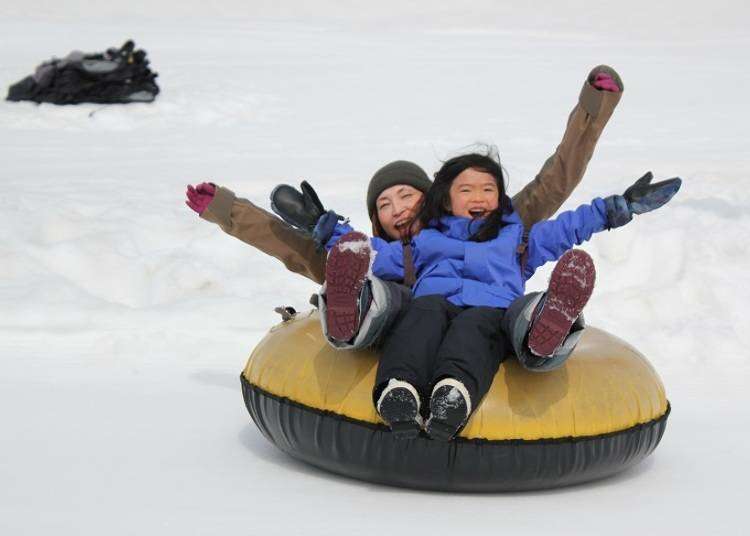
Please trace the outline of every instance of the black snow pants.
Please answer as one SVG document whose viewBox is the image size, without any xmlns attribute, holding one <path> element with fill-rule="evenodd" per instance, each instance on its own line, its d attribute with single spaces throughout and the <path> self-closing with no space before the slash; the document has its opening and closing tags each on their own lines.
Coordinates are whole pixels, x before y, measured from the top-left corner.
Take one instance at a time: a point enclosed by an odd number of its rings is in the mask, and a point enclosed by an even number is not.
<svg viewBox="0 0 750 536">
<path fill-rule="evenodd" d="M 439 295 L 415 297 L 403 312 L 384 341 L 373 393 L 374 401 L 378 399 L 382 390 L 391 378 L 408 382 L 416 388 L 424 402 L 428 400 L 433 386 L 441 379 L 449 377 L 462 381 L 471 397 L 471 404 L 474 409 L 489 389 L 501 362 L 512 353 L 512 346 L 500 326 L 506 310 L 489 307 L 458 307 Z"/>
</svg>

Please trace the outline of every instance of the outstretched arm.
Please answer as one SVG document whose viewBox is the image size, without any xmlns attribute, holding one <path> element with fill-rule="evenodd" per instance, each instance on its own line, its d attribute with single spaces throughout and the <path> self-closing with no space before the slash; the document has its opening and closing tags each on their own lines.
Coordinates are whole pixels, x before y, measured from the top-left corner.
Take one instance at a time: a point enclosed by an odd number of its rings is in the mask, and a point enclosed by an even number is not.
<svg viewBox="0 0 750 536">
<path fill-rule="evenodd" d="M 605 201 L 598 197 L 590 204 L 582 205 L 575 210 L 562 212 L 556 219 L 539 222 L 532 227 L 529 234 L 528 249 L 528 256 L 524 270 L 524 279 L 530 278 L 537 269 L 547 262 L 557 260 L 568 250 L 590 239 L 593 233 L 601 231 L 608 227 L 607 211 Z"/>
<path fill-rule="evenodd" d="M 284 220 L 312 238 L 319 250 L 330 251 L 339 241 L 342 236 L 355 230 L 343 218 L 331 210 L 326 210 L 315 191 L 309 183 L 303 181 L 298 189 L 288 185 L 278 185 L 271 194 L 271 207 Z M 371 246 L 375 251 L 376 257 L 372 267 L 373 274 L 384 279 L 404 280 L 403 247 L 400 242 L 388 242 L 379 238 L 370 238 Z"/>
<path fill-rule="evenodd" d="M 245 199 L 237 198 L 231 190 L 208 183 L 203 183 L 194 187 L 188 187 L 186 204 L 198 213 L 202 219 L 219 225 L 224 232 L 281 261 L 289 271 L 302 275 L 319 284 L 324 281 L 326 253 L 318 251 L 311 237 L 304 234 L 277 217 Z"/>
<path fill-rule="evenodd" d="M 562 140 L 553 155 L 547 159 L 537 176 L 520 191 L 513 199 L 513 205 L 528 230 L 537 222 L 550 218 L 560 207 L 579 183 L 593 154 L 597 142 L 620 99 L 624 88 L 621 78 L 615 70 L 608 66 L 602 65 L 592 70 L 586 80 L 580 94 L 578 103 L 571 113 Z"/>
<path fill-rule="evenodd" d="M 597 198 L 589 205 L 583 205 L 574 211 L 567 211 L 560 214 L 556 219 L 540 222 L 533 226 L 529 234 L 528 257 L 523 276 L 528 279 L 538 267 L 549 261 L 556 260 L 566 251 L 590 239 L 593 233 L 622 226 L 631 221 L 634 215 L 653 211 L 665 205 L 680 189 L 682 182 L 680 178 L 672 178 L 651 184 L 653 177 L 652 172 L 647 172 L 625 191 L 623 195 L 614 195 L 603 199 Z"/>
</svg>

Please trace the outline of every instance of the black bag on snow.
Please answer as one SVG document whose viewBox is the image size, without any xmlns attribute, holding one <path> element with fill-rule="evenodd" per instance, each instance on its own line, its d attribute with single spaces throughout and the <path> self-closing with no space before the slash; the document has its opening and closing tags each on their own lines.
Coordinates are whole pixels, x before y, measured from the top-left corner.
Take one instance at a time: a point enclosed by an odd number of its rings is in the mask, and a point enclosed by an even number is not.
<svg viewBox="0 0 750 536">
<path fill-rule="evenodd" d="M 160 91 L 155 81 L 157 74 L 149 69 L 145 50 L 136 50 L 133 41 L 129 40 L 120 48 L 110 48 L 106 52 L 97 54 L 86 54 L 76 51 L 61 59 L 54 58 L 38 66 L 34 74 L 10 86 L 7 97 L 9 101 L 32 101 L 37 103 L 46 102 L 58 104 L 152 102 Z"/>
</svg>

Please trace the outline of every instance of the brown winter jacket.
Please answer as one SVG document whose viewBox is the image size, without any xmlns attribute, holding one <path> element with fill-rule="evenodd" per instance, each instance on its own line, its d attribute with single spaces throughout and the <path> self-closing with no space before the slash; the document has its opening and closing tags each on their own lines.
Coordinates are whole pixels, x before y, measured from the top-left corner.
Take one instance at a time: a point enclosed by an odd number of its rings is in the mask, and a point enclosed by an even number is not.
<svg viewBox="0 0 750 536">
<path fill-rule="evenodd" d="M 570 114 L 563 137 L 554 154 L 548 158 L 535 178 L 512 198 L 513 206 L 527 227 L 552 216 L 570 195 L 582 178 L 600 135 L 620 100 L 624 86 L 618 73 L 610 67 L 601 65 L 591 71 L 581 90 L 578 103 Z M 320 284 L 324 281 L 326 253 L 317 251 L 311 238 L 287 224 L 279 218 L 245 199 L 237 198 L 233 192 L 223 187 L 218 187 L 214 198 L 201 217 L 220 226 L 223 231 L 282 261 L 287 269 L 304 276 Z M 611 75 L 621 89 L 618 93 L 598 90 L 591 85 L 595 74 L 603 71 Z"/>
</svg>

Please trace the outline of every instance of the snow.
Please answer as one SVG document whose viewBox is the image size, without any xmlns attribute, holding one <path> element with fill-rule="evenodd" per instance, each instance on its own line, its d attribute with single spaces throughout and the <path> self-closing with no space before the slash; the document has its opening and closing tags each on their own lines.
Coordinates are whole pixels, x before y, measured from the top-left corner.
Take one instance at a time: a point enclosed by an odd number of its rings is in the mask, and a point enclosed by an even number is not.
<svg viewBox="0 0 750 536">
<path fill-rule="evenodd" d="M 702 3 L 634 1 L 504 2 L 351 2 L 135 1 L 105 5 L 84 1 L 5 0 L 0 7 L 0 79 L 4 88 L 31 72 L 39 62 L 75 49 L 98 51 L 131 37 L 148 51 L 163 91 L 154 105 L 59 107 L 0 102 L 0 446 L 0 534 L 35 534 L 381 534 L 389 524 L 420 535 L 461 530 L 524 533 L 628 534 L 639 531 L 691 534 L 743 534 L 745 485 L 748 475 L 748 319 L 750 251 L 749 113 L 748 6 L 739 0 Z M 367 180 L 380 165 L 395 159 L 413 160 L 432 172 L 447 157 L 476 142 L 497 143 L 514 192 L 533 176 L 558 142 L 585 75 L 600 62 L 616 67 L 627 90 L 568 209 L 597 196 L 619 193 L 650 168 L 657 179 L 681 175 L 684 187 L 667 207 L 586 244 L 597 268 L 597 285 L 586 311 L 588 321 L 636 345 L 661 373 L 674 409 L 661 445 L 647 461 L 617 477 L 572 488 L 524 494 L 471 495 L 426 493 L 377 486 L 331 475 L 288 458 L 260 436 L 243 407 L 238 376 L 251 349 L 278 318 L 272 308 L 285 303 L 303 311 L 316 286 L 198 218 L 183 204 L 185 185 L 211 179 L 264 206 L 274 185 L 309 180 L 327 207 L 350 217 L 355 228 L 369 229 L 364 201 Z M 550 268 L 534 277 L 531 290 L 544 287 Z"/>
<path fill-rule="evenodd" d="M 347 251 L 351 252 L 355 254 L 365 254 L 371 256 L 370 240 L 350 240 L 345 241 L 341 240 L 336 245 L 339 251 Z"/>
</svg>

